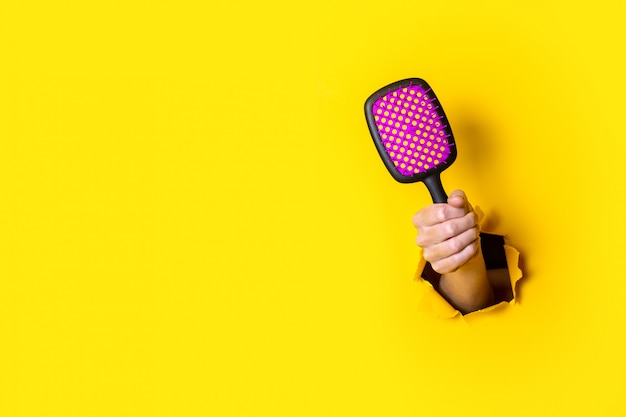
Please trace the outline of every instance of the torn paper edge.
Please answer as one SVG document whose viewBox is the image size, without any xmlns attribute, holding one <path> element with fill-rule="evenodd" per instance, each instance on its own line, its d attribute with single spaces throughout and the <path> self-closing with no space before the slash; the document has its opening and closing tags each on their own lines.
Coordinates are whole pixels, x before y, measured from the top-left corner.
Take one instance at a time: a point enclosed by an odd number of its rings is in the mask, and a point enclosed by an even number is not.
<svg viewBox="0 0 626 417">
<path fill-rule="evenodd" d="M 426 265 L 426 261 L 423 256 L 423 251 L 419 247 L 419 258 L 417 270 L 415 274 L 414 279 L 418 285 L 420 296 L 418 300 L 418 310 L 440 318 L 454 318 L 458 317 L 463 318 L 475 315 L 487 313 L 496 310 L 500 310 L 508 306 L 517 304 L 517 283 L 524 276 L 519 266 L 519 259 L 520 255 L 519 251 L 512 246 L 507 235 L 504 235 L 504 247 L 510 281 L 513 294 L 512 300 L 508 301 L 503 301 L 491 306 L 464 315 L 448 303 L 435 289 L 430 282 L 424 279 L 421 275 Z M 478 216 L 480 225 L 484 218 L 484 214 L 477 205 L 474 209 Z"/>
</svg>

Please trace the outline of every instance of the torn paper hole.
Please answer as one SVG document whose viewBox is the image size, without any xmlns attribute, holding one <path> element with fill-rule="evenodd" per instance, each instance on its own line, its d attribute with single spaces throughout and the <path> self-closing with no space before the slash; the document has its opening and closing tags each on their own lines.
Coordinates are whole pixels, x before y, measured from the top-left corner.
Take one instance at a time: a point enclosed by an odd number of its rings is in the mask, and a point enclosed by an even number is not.
<svg viewBox="0 0 626 417">
<path fill-rule="evenodd" d="M 481 231 L 481 246 L 490 282 L 494 291 L 495 301 L 493 305 L 465 315 L 481 314 L 498 309 L 501 309 L 516 302 L 516 284 L 522 277 L 522 272 L 519 266 L 519 253 L 510 243 L 507 236 L 492 234 Z M 415 277 L 420 293 L 419 310 L 443 318 L 452 318 L 463 315 L 446 301 L 435 289 L 441 276 L 433 270 L 429 263 L 425 260 L 420 251 L 420 259 Z M 479 218 L 479 222 L 483 222 L 484 214 L 477 206 L 475 210 Z"/>
</svg>

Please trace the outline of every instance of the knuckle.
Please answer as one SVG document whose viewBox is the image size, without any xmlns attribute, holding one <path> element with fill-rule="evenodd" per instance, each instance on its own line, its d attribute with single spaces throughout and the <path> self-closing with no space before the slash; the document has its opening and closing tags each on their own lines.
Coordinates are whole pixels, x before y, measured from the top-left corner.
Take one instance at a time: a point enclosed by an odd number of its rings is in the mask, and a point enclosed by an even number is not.
<svg viewBox="0 0 626 417">
<path fill-rule="evenodd" d="M 463 243 L 460 239 L 456 238 L 452 238 L 448 243 L 448 246 L 451 253 L 455 254 L 459 252 L 463 249 Z"/>
<path fill-rule="evenodd" d="M 446 220 L 447 218 L 446 206 L 442 204 L 436 207 L 435 216 L 438 222 L 442 222 Z"/>
<path fill-rule="evenodd" d="M 434 270 L 438 273 L 441 274 L 445 274 L 449 272 L 450 272 L 446 266 L 445 266 L 444 262 L 440 261 L 435 261 L 437 262 L 431 262 L 431 265 L 433 269 Z"/>
<path fill-rule="evenodd" d="M 416 243 L 420 246 L 425 247 L 431 244 L 432 244 L 431 231 L 426 229 L 420 228 L 419 230 L 418 228 L 418 233 L 416 239 Z"/>
<path fill-rule="evenodd" d="M 419 228 L 421 225 L 421 217 L 418 212 L 417 214 L 414 214 L 411 220 L 414 227 Z"/>
<path fill-rule="evenodd" d="M 466 263 L 467 259 L 466 255 L 462 252 L 456 254 L 452 257 L 452 261 L 454 270 L 458 269 Z"/>
<path fill-rule="evenodd" d="M 452 222 L 447 222 L 442 225 L 443 232 L 447 238 L 448 238 L 452 237 L 456 235 L 456 228 L 454 223 Z"/>
<path fill-rule="evenodd" d="M 429 261 L 429 262 L 438 260 L 435 256 L 435 254 L 432 248 L 433 247 L 427 246 L 422 248 L 423 250 L 423 255 L 425 259 Z"/>
</svg>

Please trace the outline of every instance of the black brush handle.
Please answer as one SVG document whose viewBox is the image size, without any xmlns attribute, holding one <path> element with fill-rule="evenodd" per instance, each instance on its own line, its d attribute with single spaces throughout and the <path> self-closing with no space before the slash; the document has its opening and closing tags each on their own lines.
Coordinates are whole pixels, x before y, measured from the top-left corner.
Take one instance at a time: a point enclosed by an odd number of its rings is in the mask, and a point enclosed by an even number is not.
<svg viewBox="0 0 626 417">
<path fill-rule="evenodd" d="M 434 204 L 443 203 L 447 203 L 448 197 L 443 187 L 440 176 L 440 173 L 434 173 L 424 178 L 423 181 L 431 195 Z"/>
</svg>

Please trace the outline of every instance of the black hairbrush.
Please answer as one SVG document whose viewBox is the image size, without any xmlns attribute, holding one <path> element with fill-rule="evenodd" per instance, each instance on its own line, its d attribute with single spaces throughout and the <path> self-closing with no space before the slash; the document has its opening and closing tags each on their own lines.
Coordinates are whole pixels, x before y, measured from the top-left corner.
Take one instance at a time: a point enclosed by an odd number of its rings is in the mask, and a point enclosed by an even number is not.
<svg viewBox="0 0 626 417">
<path fill-rule="evenodd" d="M 424 182 L 430 193 L 434 203 L 447 203 L 447 196 L 443 188 L 440 177 L 441 172 L 453 163 L 457 155 L 453 134 L 446 116 L 438 99 L 426 81 L 418 78 L 412 78 L 395 82 L 378 90 L 369 97 L 365 104 L 365 114 L 369 129 L 379 154 L 392 176 L 401 183 Z"/>
</svg>

